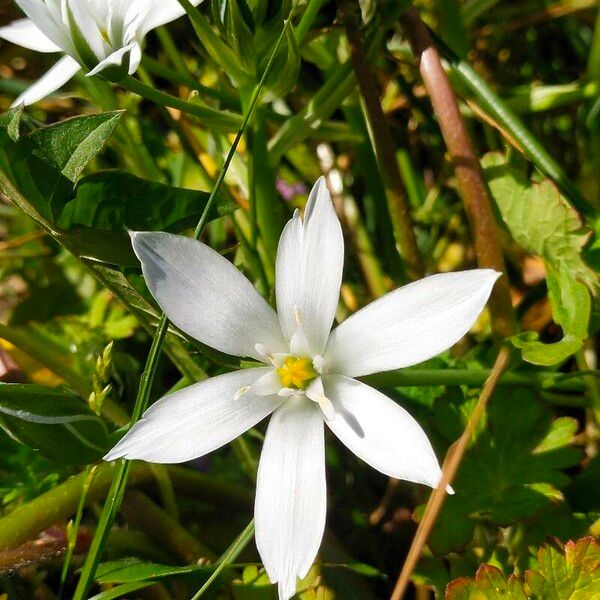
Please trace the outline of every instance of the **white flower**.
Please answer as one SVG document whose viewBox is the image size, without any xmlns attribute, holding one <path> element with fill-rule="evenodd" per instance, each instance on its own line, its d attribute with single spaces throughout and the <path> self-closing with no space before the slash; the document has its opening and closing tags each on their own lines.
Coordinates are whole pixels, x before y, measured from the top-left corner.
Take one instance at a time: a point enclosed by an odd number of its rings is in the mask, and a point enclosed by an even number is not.
<svg viewBox="0 0 600 600">
<path fill-rule="evenodd" d="M 470 328 L 483 308 L 499 274 L 491 270 L 475 270 L 435 275 L 397 289 L 352 315 L 330 334 L 341 285 L 344 249 L 342 231 L 322 177 L 312 189 L 303 221 L 297 212 L 285 227 L 279 243 L 276 265 L 276 313 L 242 274 L 217 252 L 193 239 L 166 233 L 139 232 L 131 235 L 149 289 L 172 323 L 194 338 L 227 354 L 254 357 L 266 366 L 224 374 L 190 386 L 156 402 L 106 457 L 106 461 L 122 457 L 161 463 L 179 463 L 207 454 L 234 439 L 272 413 L 259 464 L 255 509 L 257 546 L 270 579 L 279 584 L 279 598 L 286 600 L 296 591 L 296 579 L 305 577 L 321 544 L 326 514 L 324 424 L 361 459 L 388 476 L 436 487 L 442 474 L 429 441 L 418 423 L 402 408 L 380 392 L 353 378 L 367 374 L 405 367 L 429 359 L 456 343 Z"/>
<path fill-rule="evenodd" d="M 92 76 L 110 67 L 122 69 L 123 73 L 133 74 L 137 69 L 141 60 L 143 39 L 148 32 L 183 15 L 185 11 L 177 0 L 15 0 L 28 18 L 19 19 L 0 29 L 0 37 L 29 49 L 46 53 L 61 52 L 65 54 L 48 72 L 16 99 L 13 105 L 34 103 L 60 88 L 82 68 Z M 191 0 L 192 4 L 197 5 L 202 0 Z"/>
</svg>

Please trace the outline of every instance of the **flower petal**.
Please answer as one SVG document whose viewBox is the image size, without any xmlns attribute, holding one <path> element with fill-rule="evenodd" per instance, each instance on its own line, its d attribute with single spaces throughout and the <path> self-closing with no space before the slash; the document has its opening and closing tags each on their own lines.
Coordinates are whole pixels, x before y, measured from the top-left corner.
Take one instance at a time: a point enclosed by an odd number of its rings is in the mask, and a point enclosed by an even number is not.
<svg viewBox="0 0 600 600">
<path fill-rule="evenodd" d="M 391 477 L 436 487 L 441 476 L 441 470 L 431 445 L 425 433 L 415 419 L 409 413 L 386 396 L 367 385 L 348 377 L 337 375 L 329 375 L 324 378 L 325 393 L 332 403 L 335 411 L 333 418 L 326 421 L 333 433 L 357 456 L 382 473 Z"/>
<path fill-rule="evenodd" d="M 151 30 L 168 23 L 184 15 L 185 10 L 178 0 L 155 0 L 151 9 L 142 26 L 142 34 L 144 35 Z M 197 6 L 203 0 L 190 0 L 192 5 Z"/>
<path fill-rule="evenodd" d="M 75 75 L 81 68 L 79 64 L 69 56 L 64 56 L 37 81 L 34 83 L 13 102 L 11 106 L 17 106 L 21 104 L 28 106 L 44 98 L 59 89 Z"/>
<path fill-rule="evenodd" d="M 235 400 L 236 391 L 242 387 L 249 387 L 269 370 L 269 368 L 247 369 L 218 376 L 187 387 L 161 399 L 148 409 L 143 416 L 104 458 L 109 461 L 119 458 L 138 459 L 159 463 L 179 463 L 202 456 L 220 447 L 243 433 L 267 416 L 280 405 L 283 399 L 276 396 L 256 396 L 250 391 Z"/>
<path fill-rule="evenodd" d="M 285 227 L 279 242 L 276 265 L 276 298 L 281 327 L 285 337 L 289 341 L 297 328 L 298 318 L 310 343 L 313 354 L 320 354 L 325 347 L 338 303 L 344 256 L 344 245 L 341 227 L 333 206 L 324 178 L 320 178 L 311 191 L 304 215 L 304 222 L 296 213 Z"/>
<path fill-rule="evenodd" d="M 350 317 L 332 332 L 325 354 L 326 367 L 329 371 L 353 377 L 400 368 L 419 363 L 428 359 L 451 347 L 467 333 L 485 306 L 499 273 L 488 269 L 475 269 L 468 271 L 438 274 L 420 280 L 398 289 L 373 302 Z"/>
<path fill-rule="evenodd" d="M 284 352 L 288 349 L 282 338 L 276 313 L 260 295 L 248 280 L 228 261 L 203 243 L 187 237 L 159 232 L 131 232 L 133 249 L 141 262 L 145 280 L 152 294 L 172 322 L 183 331 L 206 345 L 231 355 L 255 357 L 259 360 L 265 359 L 256 349 L 256 344 L 262 344 L 269 353 Z"/>
<path fill-rule="evenodd" d="M 22 18 L 14 21 L 3 27 L 0 27 L 0 38 L 23 47 L 36 51 L 45 53 L 60 52 L 62 49 L 53 42 L 28 18 Z"/>
<path fill-rule="evenodd" d="M 318 409 L 313 403 L 301 397 L 294 397 L 287 400 L 273 415 L 269 424 L 259 464 L 255 508 L 256 532 L 256 544 L 268 575 L 272 583 L 278 583 L 280 600 L 286 600 L 295 594 L 296 579 L 305 577 L 315 558 L 323 536 L 326 514 L 326 489 L 323 421 Z"/>
<path fill-rule="evenodd" d="M 26 15 L 45 36 L 65 52 L 72 53 L 74 49 L 73 44 L 68 34 L 68 27 L 62 22 L 60 3 L 55 2 L 53 7 L 39 0 L 15 0 L 19 6 Z"/>
<path fill-rule="evenodd" d="M 132 42 L 132 43 L 111 53 L 108 57 L 100 61 L 96 67 L 87 73 L 88 76 L 93 76 L 107 68 L 113 66 L 123 66 L 125 57 L 129 54 L 128 59 L 125 63 L 126 66 L 130 75 L 134 73 L 138 68 L 141 57 L 141 48 L 137 42 Z"/>
</svg>

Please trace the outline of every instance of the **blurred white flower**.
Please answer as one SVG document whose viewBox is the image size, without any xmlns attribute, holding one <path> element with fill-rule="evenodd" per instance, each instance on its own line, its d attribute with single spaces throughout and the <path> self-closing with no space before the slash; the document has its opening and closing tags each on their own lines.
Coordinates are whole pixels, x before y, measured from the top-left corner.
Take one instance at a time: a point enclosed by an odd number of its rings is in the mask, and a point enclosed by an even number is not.
<svg viewBox="0 0 600 600">
<path fill-rule="evenodd" d="M 65 54 L 48 72 L 16 99 L 13 105 L 34 103 L 60 88 L 82 68 L 91 76 L 111 67 L 133 75 L 141 60 L 143 39 L 148 32 L 183 15 L 185 11 L 177 0 L 15 0 L 28 18 L 19 19 L 0 29 L 0 38 L 36 51 L 48 53 L 61 52 Z M 202 0 L 191 0 L 192 4 L 197 5 Z"/>
<path fill-rule="evenodd" d="M 193 239 L 166 233 L 140 232 L 131 235 L 149 289 L 172 323 L 194 338 L 227 354 L 253 357 L 267 366 L 228 373 L 190 386 L 156 402 L 106 457 L 106 461 L 122 457 L 161 463 L 179 463 L 207 454 L 234 439 L 273 412 L 260 457 L 255 508 L 257 546 L 270 580 L 279 584 L 279 598 L 286 600 L 296 592 L 296 579 L 305 577 L 320 547 L 326 516 L 324 424 L 358 457 L 388 476 L 436 487 L 442 474 L 429 441 L 418 423 L 398 404 L 354 377 L 408 366 L 427 360 L 456 343 L 470 328 L 485 305 L 498 274 L 491 270 L 475 270 L 435 275 L 397 289 L 354 314 L 330 333 L 341 285 L 344 249 L 343 234 L 323 178 L 312 188 L 303 221 L 297 212 L 286 226 L 280 239 L 276 264 L 277 314 L 235 267 L 211 248 Z"/>
</svg>

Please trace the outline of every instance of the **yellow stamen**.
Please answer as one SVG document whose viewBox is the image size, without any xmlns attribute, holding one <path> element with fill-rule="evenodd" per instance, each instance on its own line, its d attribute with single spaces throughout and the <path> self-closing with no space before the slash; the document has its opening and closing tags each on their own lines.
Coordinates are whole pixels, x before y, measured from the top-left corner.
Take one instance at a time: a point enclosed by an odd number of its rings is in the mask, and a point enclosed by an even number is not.
<svg viewBox="0 0 600 600">
<path fill-rule="evenodd" d="M 297 357 L 289 356 L 284 359 L 283 366 L 276 370 L 284 387 L 300 389 L 305 389 L 310 382 L 317 377 L 318 373 L 314 370 L 311 359 L 307 357 Z"/>
</svg>

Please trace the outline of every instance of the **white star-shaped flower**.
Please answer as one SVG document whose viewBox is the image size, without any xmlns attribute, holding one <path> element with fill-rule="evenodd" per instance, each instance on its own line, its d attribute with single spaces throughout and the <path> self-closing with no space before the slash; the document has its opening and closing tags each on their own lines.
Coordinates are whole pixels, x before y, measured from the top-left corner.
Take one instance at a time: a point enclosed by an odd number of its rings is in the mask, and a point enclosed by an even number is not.
<svg viewBox="0 0 600 600">
<path fill-rule="evenodd" d="M 326 498 L 324 424 L 360 458 L 387 476 L 436 487 L 441 477 L 439 464 L 423 429 L 404 409 L 380 392 L 354 378 L 364 375 L 405 367 L 427 360 L 456 343 L 470 328 L 482 310 L 499 274 L 491 270 L 474 270 L 434 275 L 398 289 L 358 311 L 331 332 L 342 279 L 344 248 L 342 232 L 323 177 L 310 193 L 303 220 L 297 212 L 282 232 L 276 262 L 276 288 L 277 314 L 232 264 L 200 241 L 166 233 L 141 232 L 131 234 L 150 291 L 173 323 L 190 336 L 227 354 L 258 359 L 266 366 L 231 372 L 190 386 L 156 402 L 106 457 L 107 461 L 122 457 L 161 463 L 176 463 L 191 460 L 221 447 L 272 413 L 260 459 L 255 503 L 256 543 L 270 581 L 278 583 L 280 599 L 286 600 L 295 594 L 297 579 L 305 577 L 318 552 L 325 526 Z"/>
<path fill-rule="evenodd" d="M 185 11 L 177 0 L 15 0 L 28 18 L 19 19 L 0 29 L 0 38 L 32 50 L 47 53 L 61 52 L 65 54 L 48 72 L 16 99 L 13 105 L 35 103 L 58 89 L 67 82 L 82 68 L 92 76 L 110 67 L 123 69 L 123 73 L 133 74 L 137 69 L 141 60 L 143 40 L 148 32 L 183 15 Z M 201 0 L 190 0 L 193 5 L 199 4 Z"/>
</svg>

